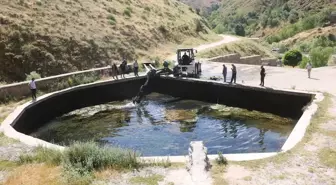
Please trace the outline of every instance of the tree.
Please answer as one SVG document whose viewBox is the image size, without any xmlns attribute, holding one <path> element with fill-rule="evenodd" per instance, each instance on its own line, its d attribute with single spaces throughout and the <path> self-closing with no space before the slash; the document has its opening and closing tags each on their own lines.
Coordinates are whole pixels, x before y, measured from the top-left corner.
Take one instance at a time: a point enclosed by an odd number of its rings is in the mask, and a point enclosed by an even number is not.
<svg viewBox="0 0 336 185">
<path fill-rule="evenodd" d="M 328 63 L 328 61 L 332 54 L 334 50 L 332 47 L 328 47 L 324 48 L 322 47 L 318 47 L 313 49 L 312 49 L 309 54 L 312 62 L 313 67 L 319 67 L 326 66 Z"/>
<path fill-rule="evenodd" d="M 291 50 L 287 52 L 286 52 L 284 56 L 283 57 L 283 61 L 285 65 L 288 65 L 294 67 L 298 65 L 302 60 L 302 56 L 301 52 L 300 52 L 297 50 Z"/>
<path fill-rule="evenodd" d="M 245 36 L 245 31 L 244 27 L 240 24 L 237 24 L 235 27 L 235 34 L 241 36 Z"/>
</svg>

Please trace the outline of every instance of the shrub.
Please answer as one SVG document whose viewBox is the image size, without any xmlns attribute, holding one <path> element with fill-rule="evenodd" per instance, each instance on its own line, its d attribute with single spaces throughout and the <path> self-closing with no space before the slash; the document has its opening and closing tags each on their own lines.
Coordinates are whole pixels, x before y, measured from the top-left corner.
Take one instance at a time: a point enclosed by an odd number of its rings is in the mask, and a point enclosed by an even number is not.
<svg viewBox="0 0 336 185">
<path fill-rule="evenodd" d="M 150 11 L 151 10 L 150 7 L 146 6 L 144 9 L 147 11 Z"/>
<path fill-rule="evenodd" d="M 271 27 L 275 27 L 279 25 L 279 20 L 276 18 L 270 20 L 270 25 Z"/>
<path fill-rule="evenodd" d="M 83 168 L 89 171 L 101 169 L 110 167 L 115 169 L 130 168 L 135 168 L 139 166 L 137 159 L 137 154 L 134 152 L 129 150 L 117 148 L 112 148 L 103 146 L 99 146 L 99 145 L 93 142 L 82 143 L 76 142 L 67 149 L 64 153 L 64 158 L 66 162 L 76 168 L 79 164 Z"/>
<path fill-rule="evenodd" d="M 31 73 L 27 75 L 26 73 L 26 81 L 32 80 L 32 78 L 37 79 L 42 78 L 40 77 L 42 76 L 35 71 L 31 71 L 33 72 L 29 72 Z"/>
<path fill-rule="evenodd" d="M 312 49 L 309 54 L 312 62 L 313 67 L 322 67 L 327 65 L 328 63 L 328 61 L 332 54 L 334 50 L 333 48 L 329 47 L 324 48 L 322 47 L 318 47 L 313 49 Z"/>
<path fill-rule="evenodd" d="M 291 50 L 287 52 L 286 52 L 283 58 L 283 61 L 285 65 L 288 65 L 294 67 L 298 65 L 302 60 L 302 56 L 301 52 L 300 52 L 297 50 Z"/>
<path fill-rule="evenodd" d="M 237 25 L 236 25 L 234 30 L 236 35 L 243 36 L 245 36 L 245 30 L 243 25 L 239 24 Z"/>
<path fill-rule="evenodd" d="M 227 159 L 225 158 L 221 152 L 218 152 L 218 158 L 216 158 L 216 163 L 219 165 L 225 165 L 225 167 L 228 163 Z"/>
<path fill-rule="evenodd" d="M 123 13 L 124 16 L 131 17 L 131 11 L 129 9 L 125 9 Z"/>
<path fill-rule="evenodd" d="M 306 68 L 307 64 L 311 61 L 310 60 L 309 58 L 304 56 L 302 60 L 299 65 L 299 67 L 303 69 Z"/>
<path fill-rule="evenodd" d="M 76 181 L 76 183 L 81 185 L 86 184 L 90 184 L 92 181 L 94 176 L 92 172 L 94 170 L 98 170 L 107 168 L 120 169 L 124 169 L 137 168 L 140 164 L 137 159 L 138 155 L 134 151 L 118 148 L 112 148 L 99 145 L 93 142 L 82 143 L 78 142 L 71 145 L 63 151 L 57 150 L 48 149 L 40 147 L 36 148 L 35 154 L 26 154 L 19 156 L 19 163 L 23 164 L 28 163 L 45 163 L 53 165 L 62 165 L 65 178 L 67 182 L 72 182 Z"/>
<path fill-rule="evenodd" d="M 40 163 L 44 163 L 55 165 L 60 165 L 62 161 L 63 157 L 62 156 L 62 152 L 58 150 L 54 150 L 41 147 L 37 147 L 35 151 L 35 155 L 28 154 L 24 154 L 19 156 L 19 162 L 20 164 L 31 163 L 35 163 L 33 162 Z"/>
</svg>

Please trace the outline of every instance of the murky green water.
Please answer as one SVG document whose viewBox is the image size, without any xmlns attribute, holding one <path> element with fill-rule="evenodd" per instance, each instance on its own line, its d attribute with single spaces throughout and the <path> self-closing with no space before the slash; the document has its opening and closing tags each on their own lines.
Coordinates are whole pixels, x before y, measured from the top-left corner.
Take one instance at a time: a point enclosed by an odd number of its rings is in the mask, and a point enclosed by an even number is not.
<svg viewBox="0 0 336 185">
<path fill-rule="evenodd" d="M 112 102 L 107 104 L 80 109 L 58 118 L 47 124 L 31 135 L 47 141 L 66 145 L 73 141 L 82 141 L 93 140 L 113 146 L 117 146 L 135 149 L 145 156 L 162 155 L 186 155 L 190 141 L 197 141 L 202 140 L 208 148 L 208 153 L 216 155 L 218 152 L 227 153 L 272 152 L 279 151 L 294 127 L 296 121 L 279 117 L 274 115 L 219 105 L 209 104 L 202 102 L 187 100 L 179 100 L 169 96 L 157 94 L 152 94 L 140 105 L 134 106 L 130 101 L 120 102 Z"/>
</svg>

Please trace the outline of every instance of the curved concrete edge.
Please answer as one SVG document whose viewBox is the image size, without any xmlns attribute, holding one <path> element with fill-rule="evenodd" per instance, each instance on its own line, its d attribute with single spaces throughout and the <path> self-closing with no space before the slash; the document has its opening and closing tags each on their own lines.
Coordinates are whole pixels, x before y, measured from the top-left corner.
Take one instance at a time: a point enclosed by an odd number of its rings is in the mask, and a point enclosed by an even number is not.
<svg viewBox="0 0 336 185">
<path fill-rule="evenodd" d="M 238 154 L 223 154 L 223 155 L 227 160 L 232 161 L 246 161 L 262 159 L 270 157 L 272 157 L 278 154 L 278 152 L 273 152 L 275 153 L 256 153 Z M 218 155 L 208 155 L 209 160 L 216 160 L 218 157 Z"/>
<path fill-rule="evenodd" d="M 281 149 L 282 152 L 285 152 L 295 147 L 303 138 L 309 125 L 310 125 L 311 121 L 312 118 L 317 111 L 318 110 L 318 106 L 317 103 L 322 101 L 324 98 L 323 94 L 321 93 L 315 93 L 315 98 L 311 103 L 310 105 L 306 107 L 306 109 L 294 128 Z"/>
<path fill-rule="evenodd" d="M 316 112 L 318 108 L 316 103 L 321 101 L 325 98 L 322 93 L 311 92 L 294 90 L 288 90 L 278 89 L 274 88 L 273 90 L 277 90 L 285 93 L 289 92 L 293 93 L 310 93 L 315 95 L 315 99 L 311 103 L 306 109 L 290 135 L 283 146 L 281 152 L 267 153 L 258 153 L 236 154 L 222 154 L 230 161 L 245 161 L 262 159 L 274 156 L 280 153 L 286 152 L 294 147 L 299 142 L 303 139 L 304 135 L 312 117 Z M 121 79 L 116 81 L 112 80 L 99 81 L 88 84 L 84 84 L 54 92 L 38 97 L 37 101 L 33 103 L 29 102 L 17 107 L 2 123 L 0 127 L 0 132 L 3 132 L 5 136 L 15 139 L 30 146 L 36 147 L 40 146 L 53 149 L 64 150 L 65 147 L 50 143 L 34 137 L 26 135 L 16 131 L 12 126 L 18 116 L 20 116 L 22 112 L 30 106 L 37 103 L 42 102 L 50 97 L 67 92 L 77 89 L 80 89 L 89 86 L 95 86 L 106 83 L 120 82 L 134 78 L 135 77 L 129 77 L 131 78 Z M 188 156 L 154 156 L 150 157 L 139 157 L 141 161 L 149 163 L 154 162 L 163 162 L 167 161 L 175 163 L 186 163 L 188 160 Z M 215 160 L 219 155 L 208 155 L 209 160 Z M 198 81 L 206 81 L 214 83 L 221 83 L 215 81 L 196 79 L 191 79 Z M 246 86 L 244 87 L 251 88 L 260 88 L 262 87 Z M 166 78 L 171 78 L 169 77 L 163 77 Z"/>
<path fill-rule="evenodd" d="M 54 96 L 55 96 L 68 92 L 72 92 L 70 91 L 76 90 L 89 86 L 93 87 L 101 84 L 108 83 L 117 83 L 132 79 L 136 77 L 127 77 L 126 79 L 114 80 L 113 79 L 109 80 L 99 81 L 87 84 L 82 84 L 77 86 L 71 87 L 61 90 L 43 95 L 37 98 L 38 99 L 34 102 L 27 102 L 17 107 L 13 112 L 9 114 L 6 118 L 1 124 L 0 129 L 0 133 L 2 132 L 4 135 L 8 137 L 19 141 L 30 146 L 36 147 L 40 147 L 38 146 L 54 149 L 60 150 L 64 150 L 65 147 L 47 142 L 43 140 L 27 135 L 24 134 L 17 131 L 13 128 L 13 124 L 14 124 L 16 119 L 29 107 L 42 102 Z M 144 78 L 144 76 L 140 76 L 140 78 Z"/>
<path fill-rule="evenodd" d="M 186 163 L 188 160 L 188 156 L 153 156 L 149 157 L 139 157 L 140 160 L 146 163 L 150 163 L 163 162 L 180 163 Z"/>
</svg>

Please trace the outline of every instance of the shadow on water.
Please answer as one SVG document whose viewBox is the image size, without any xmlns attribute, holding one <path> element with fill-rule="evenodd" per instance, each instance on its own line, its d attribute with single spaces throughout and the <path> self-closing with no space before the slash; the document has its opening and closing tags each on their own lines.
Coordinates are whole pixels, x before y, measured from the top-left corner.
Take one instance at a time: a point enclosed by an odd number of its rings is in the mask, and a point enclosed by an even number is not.
<svg viewBox="0 0 336 185">
<path fill-rule="evenodd" d="M 198 140 L 202 140 L 208 148 L 209 154 L 215 154 L 219 151 L 225 153 L 270 152 L 278 151 L 284 143 L 295 125 L 295 121 L 270 114 L 230 107 L 222 105 L 217 105 L 196 101 L 179 99 L 164 95 L 154 93 L 145 98 L 147 99 L 137 106 L 131 105 L 127 102 L 112 102 L 107 104 L 84 108 L 72 112 L 56 119 L 47 124 L 31 135 L 45 140 L 66 145 L 73 141 L 83 141 L 92 140 L 109 145 L 118 146 L 129 148 L 139 151 L 145 156 L 158 155 L 186 155 L 190 141 Z"/>
</svg>

